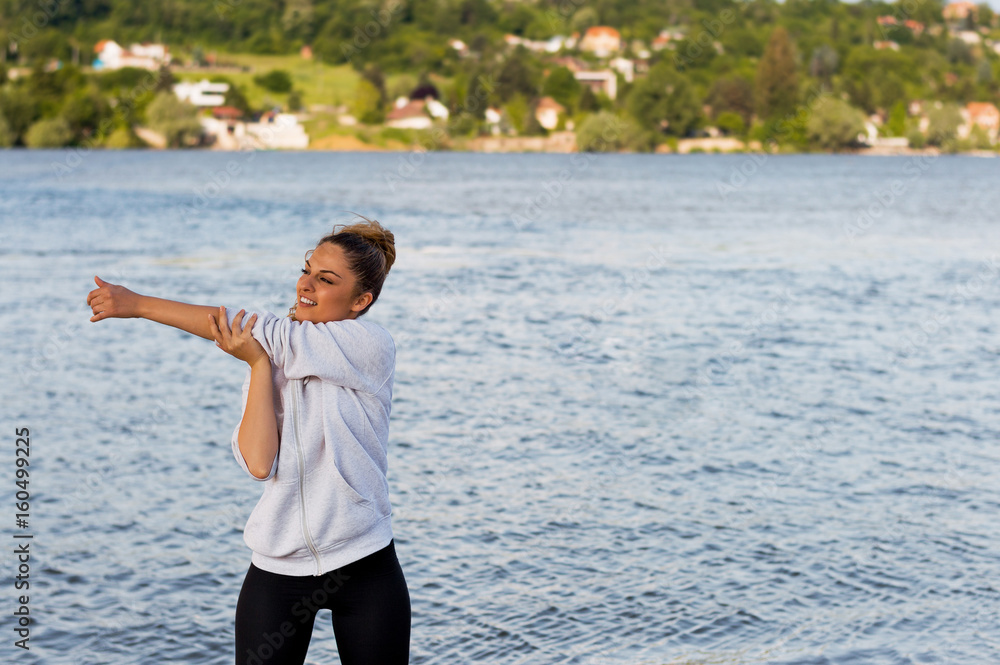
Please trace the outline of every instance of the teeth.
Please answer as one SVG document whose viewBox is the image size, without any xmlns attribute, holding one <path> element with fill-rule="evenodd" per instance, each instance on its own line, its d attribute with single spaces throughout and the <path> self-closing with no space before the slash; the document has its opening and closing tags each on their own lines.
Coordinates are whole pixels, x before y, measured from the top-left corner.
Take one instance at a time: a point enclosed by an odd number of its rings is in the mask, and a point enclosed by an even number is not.
<svg viewBox="0 0 1000 665">
<path fill-rule="evenodd" d="M 311 305 L 316 305 L 317 303 L 308 299 L 303 296 L 300 296 L 300 301 L 306 304 Z"/>
</svg>

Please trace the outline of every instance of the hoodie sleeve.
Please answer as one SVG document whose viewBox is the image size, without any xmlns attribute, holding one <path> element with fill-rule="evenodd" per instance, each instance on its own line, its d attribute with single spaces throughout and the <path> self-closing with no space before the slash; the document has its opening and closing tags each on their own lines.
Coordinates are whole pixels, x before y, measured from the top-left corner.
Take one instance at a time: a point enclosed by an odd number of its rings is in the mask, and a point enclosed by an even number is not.
<svg viewBox="0 0 1000 665">
<path fill-rule="evenodd" d="M 239 447 L 238 438 L 242 417 L 245 413 L 248 397 L 251 374 L 249 367 L 242 388 L 242 403 L 241 418 L 233 433 L 231 442 L 234 455 L 241 468 L 253 479 L 259 481 L 265 481 L 273 477 L 276 471 L 278 462 L 278 454 L 276 454 L 269 474 L 264 478 L 258 478 L 251 473 Z"/>
<path fill-rule="evenodd" d="M 280 367 L 287 378 L 296 379 L 312 376 L 331 383 L 369 394 L 376 394 L 392 376 L 395 364 L 395 346 L 387 330 L 373 323 L 352 319 L 319 323 L 293 321 L 287 317 L 280 318 L 269 312 L 248 310 L 243 317 L 244 322 L 255 312 L 258 316 L 251 333 L 261 344 L 275 366 Z M 226 309 L 230 324 L 240 309 Z"/>
</svg>

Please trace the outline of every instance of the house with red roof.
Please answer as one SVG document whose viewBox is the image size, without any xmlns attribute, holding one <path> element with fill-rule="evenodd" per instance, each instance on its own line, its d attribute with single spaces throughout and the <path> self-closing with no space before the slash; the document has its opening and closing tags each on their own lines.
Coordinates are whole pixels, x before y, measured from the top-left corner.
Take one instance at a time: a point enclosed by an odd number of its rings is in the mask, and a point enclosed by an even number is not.
<svg viewBox="0 0 1000 665">
<path fill-rule="evenodd" d="M 535 116 L 541 126 L 548 130 L 553 130 L 558 126 L 559 114 L 565 112 L 565 107 L 549 96 L 544 96 L 539 101 L 535 109 Z"/>
<path fill-rule="evenodd" d="M 974 3 L 962 0 L 962 1 L 951 3 L 944 7 L 942 11 L 943 18 L 947 21 L 957 21 L 962 20 L 971 15 L 974 17 L 977 15 L 977 8 Z"/>
<path fill-rule="evenodd" d="M 398 106 L 388 113 L 386 117 L 386 124 L 391 127 L 406 129 L 426 129 L 432 127 L 432 119 L 425 109 L 426 105 L 426 101 L 422 99 L 407 100 L 402 104 Z"/>
<path fill-rule="evenodd" d="M 962 110 L 964 125 L 959 131 L 959 136 L 965 139 L 971 132 L 973 127 L 977 126 L 985 130 L 991 142 L 996 143 L 1000 129 L 1000 111 L 994 103 L 984 102 L 969 102 Z"/>
<path fill-rule="evenodd" d="M 132 44 L 127 50 L 113 40 L 106 39 L 98 41 L 94 48 L 95 58 L 91 66 L 96 70 L 114 70 L 126 67 L 132 67 L 150 70 L 157 70 L 161 67 L 170 63 L 171 59 L 168 46 L 162 44 L 152 43 Z"/>
<path fill-rule="evenodd" d="M 599 57 L 606 57 L 621 50 L 621 36 L 618 30 L 608 26 L 594 26 L 587 29 L 579 44 L 580 50 L 588 51 L 593 53 Z"/>
</svg>

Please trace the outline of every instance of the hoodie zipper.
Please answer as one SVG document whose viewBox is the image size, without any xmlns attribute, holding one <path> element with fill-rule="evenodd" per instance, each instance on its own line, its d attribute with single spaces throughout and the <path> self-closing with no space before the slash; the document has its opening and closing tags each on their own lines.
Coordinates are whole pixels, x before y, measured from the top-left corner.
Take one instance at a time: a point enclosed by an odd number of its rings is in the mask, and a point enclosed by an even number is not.
<svg viewBox="0 0 1000 665">
<path fill-rule="evenodd" d="M 317 570 L 315 576 L 322 575 L 320 556 L 314 544 L 307 526 L 305 496 L 305 475 L 304 454 L 302 448 L 299 426 L 298 411 L 297 387 L 293 387 L 292 394 L 293 420 L 299 476 L 298 474 L 301 527 L 306 543 L 316 560 Z"/>
</svg>

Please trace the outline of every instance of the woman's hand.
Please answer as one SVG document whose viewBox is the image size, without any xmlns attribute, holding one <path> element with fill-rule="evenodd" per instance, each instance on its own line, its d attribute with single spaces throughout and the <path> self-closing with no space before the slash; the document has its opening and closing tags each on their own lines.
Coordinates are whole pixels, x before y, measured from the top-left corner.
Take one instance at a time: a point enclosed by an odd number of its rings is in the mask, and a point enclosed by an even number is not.
<svg viewBox="0 0 1000 665">
<path fill-rule="evenodd" d="M 92 307 L 93 315 L 90 319 L 91 323 L 108 318 L 133 318 L 138 316 L 138 307 L 141 296 L 122 286 L 106 282 L 95 275 L 94 277 L 97 288 L 88 293 L 87 304 Z"/>
<path fill-rule="evenodd" d="M 262 345 L 252 337 L 251 333 L 257 314 L 252 315 L 248 321 L 246 327 L 242 327 L 242 318 L 245 311 L 241 309 L 234 317 L 232 330 L 230 331 L 227 314 L 224 306 L 219 306 L 219 320 L 217 321 L 214 314 L 209 314 L 210 324 L 217 346 L 231 355 L 252 365 L 263 358 L 270 362 Z"/>
</svg>

